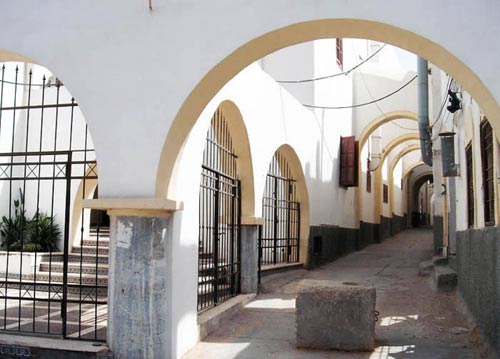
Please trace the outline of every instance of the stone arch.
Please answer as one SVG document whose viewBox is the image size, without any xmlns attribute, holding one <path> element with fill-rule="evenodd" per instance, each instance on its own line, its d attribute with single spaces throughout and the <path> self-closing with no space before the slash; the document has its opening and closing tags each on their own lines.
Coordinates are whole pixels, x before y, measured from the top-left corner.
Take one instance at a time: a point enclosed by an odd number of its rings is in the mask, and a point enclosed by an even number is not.
<svg viewBox="0 0 500 359">
<path fill-rule="evenodd" d="M 411 165 L 403 172 L 403 176 L 402 177 L 403 183 L 405 183 L 406 179 L 410 174 L 410 173 L 418 167 L 422 166 L 426 166 L 426 165 L 423 161 L 419 161 Z"/>
<path fill-rule="evenodd" d="M 310 212 L 309 195 L 302 164 L 295 150 L 289 144 L 282 144 L 275 152 L 275 153 L 279 151 L 286 159 L 295 178 L 297 185 L 297 199 L 300 204 L 300 246 L 301 248 L 299 261 L 307 265 L 308 251 L 308 240 L 310 228 Z"/>
<path fill-rule="evenodd" d="M 427 181 L 433 177 L 432 171 L 424 171 L 416 176 L 412 181 L 408 183 L 407 192 L 407 200 L 408 220 L 410 224 L 411 222 L 413 209 L 415 202 L 415 198 L 420 187 Z"/>
<path fill-rule="evenodd" d="M 156 182 L 156 195 L 160 197 L 172 196 L 171 184 L 172 174 L 179 152 L 190 130 L 203 109 L 212 97 L 234 76 L 242 69 L 266 55 L 285 47 L 304 42 L 322 38 L 333 38 L 346 37 L 371 39 L 391 44 L 412 52 L 427 59 L 443 69 L 461 83 L 472 95 L 489 118 L 495 119 L 492 124 L 496 131 L 500 134 L 500 127 L 498 122 L 500 117 L 500 106 L 487 88 L 468 66 L 442 46 L 419 34 L 394 26 L 379 22 L 362 19 L 323 19 L 297 23 L 271 31 L 249 41 L 224 58 L 205 75 L 188 96 L 179 110 L 172 124 L 164 143 L 158 168 Z"/>
<path fill-rule="evenodd" d="M 391 121 L 400 119 L 418 121 L 418 114 L 414 112 L 408 111 L 394 111 L 392 112 L 386 113 L 376 118 L 366 125 L 359 137 L 359 146 L 360 150 L 363 148 L 370 135 L 377 129 L 383 125 Z"/>
<path fill-rule="evenodd" d="M 411 145 L 406 148 L 402 149 L 391 162 L 389 166 L 389 212 L 391 216 L 393 211 L 394 205 L 394 197 L 393 199 L 394 191 L 394 182 L 393 178 L 394 174 L 393 173 L 396 166 L 399 161 L 407 154 L 421 149 L 420 144 L 414 144 L 416 145 Z"/>
<path fill-rule="evenodd" d="M 368 139 L 372 133 L 383 125 L 391 121 L 400 119 L 417 121 L 419 116 L 415 112 L 399 110 L 383 114 L 379 116 L 366 125 L 359 137 L 359 150 L 360 156 L 359 161 L 361 161 L 361 157 L 361 153 Z M 362 198 L 363 185 L 359 185 L 357 189 L 358 206 L 357 207 L 357 216 L 358 220 L 361 220 L 363 210 L 361 201 L 363 197 Z M 362 167 L 360 162 L 358 165 L 358 178 L 361 179 L 363 178 L 362 173 Z"/>
<path fill-rule="evenodd" d="M 233 141 L 238 156 L 236 160 L 238 173 L 241 184 L 241 214 L 244 221 L 255 216 L 255 202 L 254 179 L 252 158 L 248 134 L 241 112 L 235 103 L 230 100 L 225 100 L 217 106 L 226 116 L 225 118 L 229 128 Z"/>
<path fill-rule="evenodd" d="M 382 171 L 383 165 L 389 154 L 399 145 L 405 142 L 412 140 L 419 140 L 419 133 L 410 133 L 399 136 L 395 138 L 386 145 L 382 152 L 381 157 L 380 163 L 375 172 L 375 190 L 374 192 L 375 220 L 379 220 L 382 212 L 382 199 L 381 195 L 382 177 Z"/>
</svg>

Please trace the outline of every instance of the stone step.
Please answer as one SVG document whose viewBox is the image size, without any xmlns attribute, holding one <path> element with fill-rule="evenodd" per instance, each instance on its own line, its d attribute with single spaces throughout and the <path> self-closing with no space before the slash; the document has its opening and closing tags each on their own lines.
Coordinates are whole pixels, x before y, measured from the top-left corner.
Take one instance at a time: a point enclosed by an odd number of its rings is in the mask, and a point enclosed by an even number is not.
<svg viewBox="0 0 500 359">
<path fill-rule="evenodd" d="M 85 246 L 92 246 L 97 247 L 97 242 L 99 242 L 99 247 L 109 247 L 109 239 L 110 238 L 106 237 L 99 236 L 99 241 L 97 241 L 97 237 L 90 237 L 82 240 L 82 245 Z"/>
<path fill-rule="evenodd" d="M 82 246 L 74 246 L 72 249 L 72 254 L 78 254 L 82 253 L 87 254 L 95 254 L 97 253 L 107 255 L 109 254 L 109 247 L 104 247 L 98 246 L 100 247 L 94 246 L 88 246 L 84 245 Z"/>
<path fill-rule="evenodd" d="M 215 263 L 211 261 L 209 261 L 203 260 L 205 261 L 199 263 L 198 266 L 198 271 L 200 276 L 212 276 L 215 274 L 216 268 Z M 219 273 L 222 273 L 222 275 L 229 270 L 229 267 L 227 262 L 221 261 L 223 262 L 219 262 Z"/>
<path fill-rule="evenodd" d="M 80 273 L 80 269 L 83 274 L 96 274 L 96 270 L 98 275 L 108 275 L 109 266 L 106 264 L 98 263 L 97 268 L 95 263 L 82 262 L 80 267 L 80 262 L 68 262 L 68 273 Z M 63 262 L 52 262 L 52 264 L 49 262 L 42 262 L 40 266 L 40 271 L 48 272 L 50 267 L 51 273 L 62 273 L 64 266 Z"/>
<path fill-rule="evenodd" d="M 21 291 L 28 291 L 33 292 L 36 288 L 36 292 L 48 292 L 50 287 L 51 294 L 51 298 L 55 300 L 62 300 L 63 287 L 62 282 L 57 282 L 51 281 L 50 286 L 48 281 L 42 281 L 37 279 L 35 284 L 33 280 L 23 279 L 20 282 L 19 279 L 9 279 L 0 281 L 0 286 L 4 288 L 5 284 L 9 289 L 21 289 Z M 85 299 L 87 295 L 91 295 L 95 300 L 96 290 L 97 294 L 98 300 L 103 301 L 107 301 L 107 286 L 100 285 L 87 287 L 72 283 L 68 283 L 67 288 L 68 294 L 71 294 L 67 297 L 70 299 L 78 299 L 80 295 Z"/>
<path fill-rule="evenodd" d="M 432 259 L 427 261 L 424 261 L 419 263 L 419 268 L 418 275 L 421 276 L 430 276 L 434 271 L 435 265 Z"/>
<path fill-rule="evenodd" d="M 451 291 L 455 289 L 457 285 L 457 274 L 454 270 L 447 266 L 435 266 L 433 276 L 433 282 L 436 289 L 440 291 Z"/>
<path fill-rule="evenodd" d="M 97 257 L 95 254 L 85 254 L 85 253 L 81 255 L 79 254 L 73 253 L 68 255 L 68 261 L 71 262 L 80 263 L 80 261 L 87 263 L 96 263 L 96 261 L 103 264 L 107 264 L 109 263 L 109 259 L 108 255 L 99 254 Z"/>
<path fill-rule="evenodd" d="M 102 234 L 108 234 L 108 236 L 110 232 L 110 228 L 108 227 L 102 227 L 96 228 L 98 227 L 92 227 L 94 228 L 90 228 L 89 233 L 92 234 L 96 234 L 97 232 L 101 235 Z"/>
<path fill-rule="evenodd" d="M 67 278 L 68 283 L 75 284 L 80 284 L 93 286 L 97 285 L 102 286 L 108 286 L 108 275 L 97 275 L 97 279 L 95 274 L 90 274 L 68 273 Z M 42 271 L 36 272 L 36 283 L 49 283 L 49 278 L 51 284 L 63 284 L 63 273 L 51 273 Z M 21 280 L 30 281 L 35 281 L 35 274 L 30 274 L 28 275 L 23 275 Z M 19 279 L 19 274 L 9 274 L 9 280 L 15 279 Z"/>
</svg>

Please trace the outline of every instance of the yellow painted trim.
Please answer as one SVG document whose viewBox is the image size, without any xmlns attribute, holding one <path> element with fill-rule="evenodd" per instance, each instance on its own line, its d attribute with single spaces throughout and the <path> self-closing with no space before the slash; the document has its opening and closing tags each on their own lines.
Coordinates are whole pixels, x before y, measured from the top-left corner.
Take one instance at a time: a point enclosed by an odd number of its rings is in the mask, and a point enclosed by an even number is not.
<svg viewBox="0 0 500 359">
<path fill-rule="evenodd" d="M 242 217 L 241 220 L 241 225 L 263 225 L 264 223 L 264 219 L 261 217 Z"/>
<path fill-rule="evenodd" d="M 394 112 L 389 112 L 382 115 L 376 118 L 368 124 L 366 126 L 363 131 L 359 137 L 359 144 L 361 150 L 366 143 L 370 135 L 377 129 L 383 125 L 391 121 L 400 119 L 418 121 L 418 114 L 414 112 L 408 111 L 392 111 Z"/>
<path fill-rule="evenodd" d="M 365 178 L 363 175 L 361 165 L 361 153 L 370 135 L 377 129 L 388 122 L 399 119 L 418 121 L 418 114 L 414 112 L 398 110 L 386 113 L 379 116 L 366 125 L 358 139 L 358 151 L 359 155 L 358 174 L 359 184 L 355 193 L 357 206 L 356 207 L 356 223 L 359 224 L 362 217 L 363 207 L 361 203 L 363 196 L 363 187 L 362 183 Z M 376 182 L 375 178 L 373 182 Z"/>
<path fill-rule="evenodd" d="M 419 161 L 411 165 L 403 172 L 403 176 L 402 177 L 403 181 L 405 181 L 408 175 L 415 169 L 420 166 L 426 166 L 426 165 L 423 161 Z"/>
<path fill-rule="evenodd" d="M 184 209 L 182 202 L 178 202 L 162 198 L 122 198 L 110 199 L 83 199 L 82 204 L 83 208 L 87 208 L 114 211 L 113 213 L 127 213 L 130 215 L 134 214 L 139 217 L 142 212 L 145 216 L 151 216 L 151 212 L 156 215 L 161 213 L 166 214 Z"/>
<path fill-rule="evenodd" d="M 300 256 L 299 261 L 308 266 L 309 241 L 310 221 L 310 209 L 309 196 L 305 177 L 300 159 L 294 149 L 289 144 L 284 144 L 277 149 L 286 159 L 294 176 L 296 181 L 297 199 L 300 204 L 300 232 L 299 236 L 300 246 Z"/>
<path fill-rule="evenodd" d="M 393 195 L 394 193 L 394 179 L 393 181 L 394 174 L 394 170 L 397 164 L 406 154 L 419 150 L 421 148 L 419 144 L 415 144 L 401 150 L 391 162 L 389 166 L 389 175 L 388 179 L 389 183 L 389 212 L 391 217 L 393 213 L 394 201 Z"/>
<path fill-rule="evenodd" d="M 409 216 L 410 224 L 411 222 L 411 213 L 413 206 L 413 198 L 411 195 L 411 190 L 416 182 L 422 178 L 426 176 L 433 175 L 433 172 L 429 170 L 422 173 L 416 176 L 411 183 L 409 180 L 406 186 L 407 206 L 407 212 Z"/>
<path fill-rule="evenodd" d="M 412 140 L 419 140 L 419 133 L 408 133 L 395 138 L 387 144 L 383 150 L 381 155 L 381 159 L 378 166 L 375 171 L 374 209 L 375 223 L 379 223 L 382 210 L 381 211 L 382 205 L 381 187 L 382 183 L 382 172 L 383 164 L 386 159 L 391 152 L 399 145 L 405 142 Z"/>
<path fill-rule="evenodd" d="M 173 212 L 169 211 L 149 209 L 108 209 L 106 213 L 110 216 L 129 217 L 142 217 L 157 218 L 161 217 L 166 218 L 170 217 Z"/>
</svg>

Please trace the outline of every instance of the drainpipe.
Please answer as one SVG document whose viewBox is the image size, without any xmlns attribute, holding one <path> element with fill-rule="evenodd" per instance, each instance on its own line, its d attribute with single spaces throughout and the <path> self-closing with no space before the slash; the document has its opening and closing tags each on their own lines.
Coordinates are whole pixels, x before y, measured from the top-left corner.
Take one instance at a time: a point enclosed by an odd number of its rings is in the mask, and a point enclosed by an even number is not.
<svg viewBox="0 0 500 359">
<path fill-rule="evenodd" d="M 418 124 L 420 137 L 422 161 L 426 164 L 432 167 L 432 146 L 431 133 L 429 124 L 428 85 L 428 63 L 425 59 L 418 57 L 417 65 L 418 75 Z"/>
</svg>

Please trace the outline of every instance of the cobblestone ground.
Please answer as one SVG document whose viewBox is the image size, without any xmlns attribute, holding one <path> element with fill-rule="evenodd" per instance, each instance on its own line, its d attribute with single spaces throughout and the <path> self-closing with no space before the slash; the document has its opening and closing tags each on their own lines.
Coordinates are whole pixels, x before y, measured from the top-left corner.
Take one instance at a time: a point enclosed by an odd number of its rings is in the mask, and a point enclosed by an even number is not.
<svg viewBox="0 0 500 359">
<path fill-rule="evenodd" d="M 260 359 L 339 358 L 381 359 L 386 358 L 443 358 L 458 359 L 487 357 L 476 331 L 472 329 L 468 323 L 462 307 L 455 293 L 438 293 L 431 288 L 431 277 L 418 277 L 418 263 L 430 259 L 432 254 L 432 230 L 408 230 L 392 238 L 341 258 L 334 262 L 312 271 L 300 269 L 264 276 L 260 294 L 232 319 L 223 323 L 219 329 L 185 355 L 184 359 L 201 358 L 205 359 L 244 358 Z M 298 280 L 305 278 L 347 281 L 368 281 L 377 288 L 377 309 L 380 313 L 376 328 L 377 347 L 374 352 L 354 353 L 327 351 L 300 350 L 295 348 L 295 296 Z"/>
</svg>

